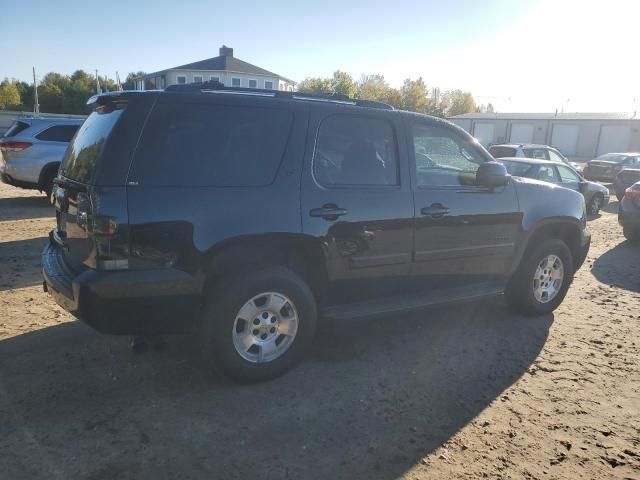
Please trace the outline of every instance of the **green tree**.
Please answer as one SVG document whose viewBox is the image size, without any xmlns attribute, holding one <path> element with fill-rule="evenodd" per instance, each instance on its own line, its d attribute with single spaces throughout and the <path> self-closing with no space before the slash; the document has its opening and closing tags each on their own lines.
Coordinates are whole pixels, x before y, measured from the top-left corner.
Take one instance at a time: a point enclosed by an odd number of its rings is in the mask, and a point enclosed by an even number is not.
<svg viewBox="0 0 640 480">
<path fill-rule="evenodd" d="M 458 90 L 448 91 L 443 95 L 444 109 L 445 115 L 449 117 L 466 113 L 471 113 L 475 111 L 476 107 L 475 102 L 471 93 L 456 89 Z"/>
<path fill-rule="evenodd" d="M 331 93 L 342 94 L 347 96 L 351 98 L 355 97 L 357 92 L 357 88 L 356 84 L 351 76 L 344 72 L 338 70 L 333 73 L 333 77 L 329 81 L 330 85 Z"/>
<path fill-rule="evenodd" d="M 11 110 L 20 108 L 21 102 L 20 92 L 15 82 L 5 79 L 0 85 L 0 110 Z"/>
<path fill-rule="evenodd" d="M 332 79 L 312 78 L 308 77 L 298 84 L 298 91 L 302 93 L 319 94 L 332 94 L 333 90 L 331 80 Z"/>
<path fill-rule="evenodd" d="M 429 103 L 427 87 L 421 76 L 416 80 L 406 79 L 401 89 L 402 99 L 402 108 L 410 111 L 424 113 L 426 112 L 428 103 Z"/>
<path fill-rule="evenodd" d="M 44 113 L 63 113 L 63 93 L 59 86 L 52 84 L 44 84 L 38 86 L 38 94 L 40 107 L 40 111 Z"/>
</svg>

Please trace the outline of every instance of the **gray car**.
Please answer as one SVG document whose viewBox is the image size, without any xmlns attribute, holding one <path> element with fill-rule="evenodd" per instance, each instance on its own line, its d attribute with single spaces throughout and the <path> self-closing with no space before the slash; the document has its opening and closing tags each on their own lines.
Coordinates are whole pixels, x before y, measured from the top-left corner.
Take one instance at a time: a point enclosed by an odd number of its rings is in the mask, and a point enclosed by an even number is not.
<svg viewBox="0 0 640 480">
<path fill-rule="evenodd" d="M 588 181 L 573 169 L 565 165 L 552 161 L 531 159 L 513 158 L 500 158 L 499 161 L 503 163 L 511 175 L 516 176 L 536 179 L 552 183 L 580 192 L 584 196 L 588 214 L 596 215 L 602 207 L 608 204 L 610 195 L 608 188 L 598 183 Z"/>
<path fill-rule="evenodd" d="M 70 141 L 84 121 L 84 118 L 34 117 L 22 117 L 15 121 L 0 139 L 0 177 L 3 182 L 14 186 L 29 189 L 35 189 L 45 193 L 50 197 L 53 179 L 57 173 L 58 168 Z"/>
</svg>

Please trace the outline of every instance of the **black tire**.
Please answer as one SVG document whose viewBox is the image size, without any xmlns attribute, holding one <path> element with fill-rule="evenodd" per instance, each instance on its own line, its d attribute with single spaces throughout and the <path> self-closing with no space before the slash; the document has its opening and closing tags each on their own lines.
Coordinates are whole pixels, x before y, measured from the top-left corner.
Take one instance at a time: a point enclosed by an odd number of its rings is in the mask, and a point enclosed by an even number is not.
<svg viewBox="0 0 640 480">
<path fill-rule="evenodd" d="M 634 228 L 627 226 L 623 226 L 623 234 L 626 239 L 632 242 L 640 242 L 640 228 Z"/>
<path fill-rule="evenodd" d="M 590 215 L 597 215 L 599 212 L 604 200 L 603 196 L 599 194 L 595 194 L 591 199 L 586 207 L 587 209 L 587 213 Z M 598 205 L 596 205 L 596 201 L 598 201 Z"/>
<path fill-rule="evenodd" d="M 309 287 L 298 275 L 286 268 L 279 266 L 268 266 L 242 273 L 213 284 L 206 293 L 201 317 L 200 338 L 202 354 L 209 365 L 224 374 L 236 380 L 251 382 L 270 380 L 283 374 L 298 364 L 308 349 L 315 334 L 317 323 L 317 311 L 314 297 Z M 274 360 L 263 363 L 254 363 L 242 357 L 235 348 L 232 334 L 236 317 L 243 305 L 255 296 L 265 292 L 276 292 L 286 296 L 293 302 L 298 315 L 297 332 L 287 350 Z"/>
<path fill-rule="evenodd" d="M 529 316 L 538 316 L 550 313 L 556 309 L 562 302 L 567 292 L 573 278 L 574 270 L 572 255 L 568 247 L 563 241 L 555 239 L 547 239 L 536 245 L 532 245 L 525 253 L 517 270 L 509 282 L 505 291 L 505 297 L 510 307 L 517 312 Z M 538 266 L 543 259 L 550 254 L 558 256 L 562 261 L 564 269 L 563 283 L 555 297 L 547 303 L 542 303 L 535 298 L 533 290 L 534 275 Z"/>
<path fill-rule="evenodd" d="M 46 174 L 42 188 L 45 195 L 49 204 L 53 205 L 52 198 L 51 199 L 53 188 L 53 181 L 56 176 L 56 171 L 51 171 Z"/>
</svg>

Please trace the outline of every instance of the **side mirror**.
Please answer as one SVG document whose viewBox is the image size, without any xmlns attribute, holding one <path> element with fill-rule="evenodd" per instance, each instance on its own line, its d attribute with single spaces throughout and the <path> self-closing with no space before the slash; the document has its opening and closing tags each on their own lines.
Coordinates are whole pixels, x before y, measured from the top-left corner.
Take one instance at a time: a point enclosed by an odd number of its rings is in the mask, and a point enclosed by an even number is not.
<svg viewBox="0 0 640 480">
<path fill-rule="evenodd" d="M 491 188 L 501 187 L 507 184 L 509 177 L 509 175 L 505 167 L 502 163 L 494 161 L 491 161 L 480 164 L 476 174 L 476 180 L 479 185 Z"/>
</svg>

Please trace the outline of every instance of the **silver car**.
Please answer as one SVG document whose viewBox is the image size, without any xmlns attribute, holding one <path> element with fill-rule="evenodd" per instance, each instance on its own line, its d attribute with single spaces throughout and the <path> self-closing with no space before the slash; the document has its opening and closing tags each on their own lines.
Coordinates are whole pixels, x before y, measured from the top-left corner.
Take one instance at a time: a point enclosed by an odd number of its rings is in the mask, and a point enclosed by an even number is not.
<svg viewBox="0 0 640 480">
<path fill-rule="evenodd" d="M 21 117 L 13 123 L 0 139 L 0 177 L 3 182 L 18 187 L 29 189 L 35 189 L 46 193 L 49 199 L 51 193 L 53 180 L 70 141 L 83 122 L 85 118 L 27 117 Z"/>
</svg>

